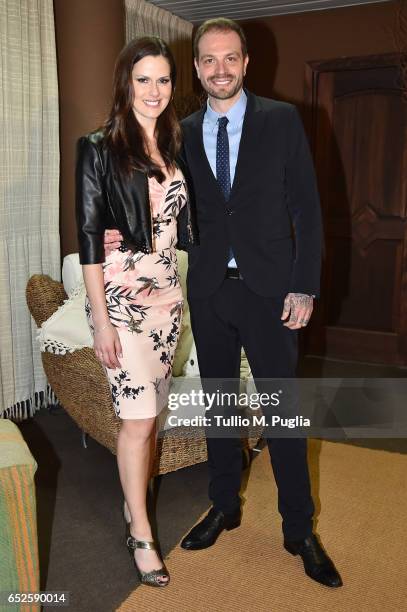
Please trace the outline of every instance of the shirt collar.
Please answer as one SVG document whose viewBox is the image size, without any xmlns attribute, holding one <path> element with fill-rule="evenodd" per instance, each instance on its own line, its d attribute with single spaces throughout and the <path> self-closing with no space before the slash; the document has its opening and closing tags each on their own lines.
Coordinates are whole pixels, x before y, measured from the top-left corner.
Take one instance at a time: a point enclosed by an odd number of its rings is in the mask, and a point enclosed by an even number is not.
<svg viewBox="0 0 407 612">
<path fill-rule="evenodd" d="M 247 96 L 243 89 L 239 98 L 228 111 L 225 115 L 217 112 L 212 109 L 209 103 L 209 99 L 207 100 L 205 116 L 205 121 L 207 121 L 214 125 L 217 124 L 219 118 L 223 116 L 227 117 L 230 125 L 238 125 L 243 118 L 246 110 L 247 102 Z"/>
</svg>

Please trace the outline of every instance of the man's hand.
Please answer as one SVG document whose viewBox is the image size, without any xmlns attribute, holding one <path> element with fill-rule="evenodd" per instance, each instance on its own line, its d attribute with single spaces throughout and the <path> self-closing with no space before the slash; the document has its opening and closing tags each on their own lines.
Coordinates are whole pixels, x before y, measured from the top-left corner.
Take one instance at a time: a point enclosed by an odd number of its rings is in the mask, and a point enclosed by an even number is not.
<svg viewBox="0 0 407 612">
<path fill-rule="evenodd" d="M 307 326 L 313 310 L 313 297 L 309 295 L 298 293 L 288 293 L 285 299 L 283 311 L 282 313 L 281 320 L 285 320 L 289 315 L 289 319 L 283 325 L 293 330 Z"/>
<path fill-rule="evenodd" d="M 119 230 L 115 229 L 106 229 L 104 235 L 104 248 L 106 258 L 114 250 L 119 248 L 123 239 L 122 235 L 120 234 Z"/>
</svg>

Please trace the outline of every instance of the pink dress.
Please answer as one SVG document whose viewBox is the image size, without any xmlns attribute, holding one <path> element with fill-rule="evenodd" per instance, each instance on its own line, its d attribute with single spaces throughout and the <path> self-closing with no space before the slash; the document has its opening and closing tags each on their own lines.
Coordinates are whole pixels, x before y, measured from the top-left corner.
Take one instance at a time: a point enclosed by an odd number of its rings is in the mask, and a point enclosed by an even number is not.
<svg viewBox="0 0 407 612">
<path fill-rule="evenodd" d="M 154 417 L 166 406 L 168 396 L 175 350 L 179 336 L 183 305 L 183 297 L 178 277 L 176 247 L 177 239 L 177 215 L 186 202 L 186 188 L 183 175 L 178 168 L 173 177 L 161 185 L 155 178 L 148 178 L 153 225 L 153 254 L 115 250 L 107 257 L 103 266 L 106 300 L 110 321 L 117 328 L 122 345 L 123 357 L 119 359 L 122 368 L 106 370 L 111 389 L 114 408 L 119 417 L 125 419 L 138 419 Z M 86 309 L 89 325 L 93 329 L 90 305 L 87 300 Z"/>
</svg>

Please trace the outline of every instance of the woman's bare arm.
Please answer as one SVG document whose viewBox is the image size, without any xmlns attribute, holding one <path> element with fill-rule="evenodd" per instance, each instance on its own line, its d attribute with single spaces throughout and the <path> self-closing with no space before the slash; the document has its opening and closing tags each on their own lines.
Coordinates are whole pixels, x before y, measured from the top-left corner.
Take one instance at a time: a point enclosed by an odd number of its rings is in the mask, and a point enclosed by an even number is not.
<svg viewBox="0 0 407 612">
<path fill-rule="evenodd" d="M 118 358 L 122 356 L 122 351 L 119 337 L 117 331 L 110 321 L 107 309 L 102 266 L 101 264 L 87 264 L 82 266 L 84 280 L 88 297 L 92 312 L 92 317 L 94 325 L 94 348 L 96 356 L 102 364 L 109 368 L 115 369 L 121 367 L 121 365 Z"/>
</svg>

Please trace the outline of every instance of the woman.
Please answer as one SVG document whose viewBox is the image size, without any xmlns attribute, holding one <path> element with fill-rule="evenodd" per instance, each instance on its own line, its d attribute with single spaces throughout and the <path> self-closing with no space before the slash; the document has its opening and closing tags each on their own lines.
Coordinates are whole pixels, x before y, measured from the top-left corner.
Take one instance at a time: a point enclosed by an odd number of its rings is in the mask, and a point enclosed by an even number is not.
<svg viewBox="0 0 407 612">
<path fill-rule="evenodd" d="M 176 78 L 176 69 L 171 52 L 163 41 L 152 36 L 131 41 L 123 50 L 116 63 L 112 109 L 103 129 L 79 139 L 77 162 L 77 218 L 80 256 L 88 298 L 86 309 L 89 323 L 93 332 L 95 354 L 106 369 L 116 413 L 122 420 L 117 449 L 118 466 L 125 499 L 125 514 L 128 525 L 127 544 L 142 582 L 152 586 L 167 586 L 170 577 L 155 549 L 146 507 L 146 493 L 154 450 L 156 417 L 167 401 L 173 359 L 179 333 L 183 300 L 177 272 L 176 247 L 185 248 L 197 238 L 186 179 L 187 171 L 178 155 L 181 142 L 181 133 L 172 102 Z M 104 257 L 103 235 L 106 228 L 117 228 L 123 237 L 122 246 Z"/>
</svg>

